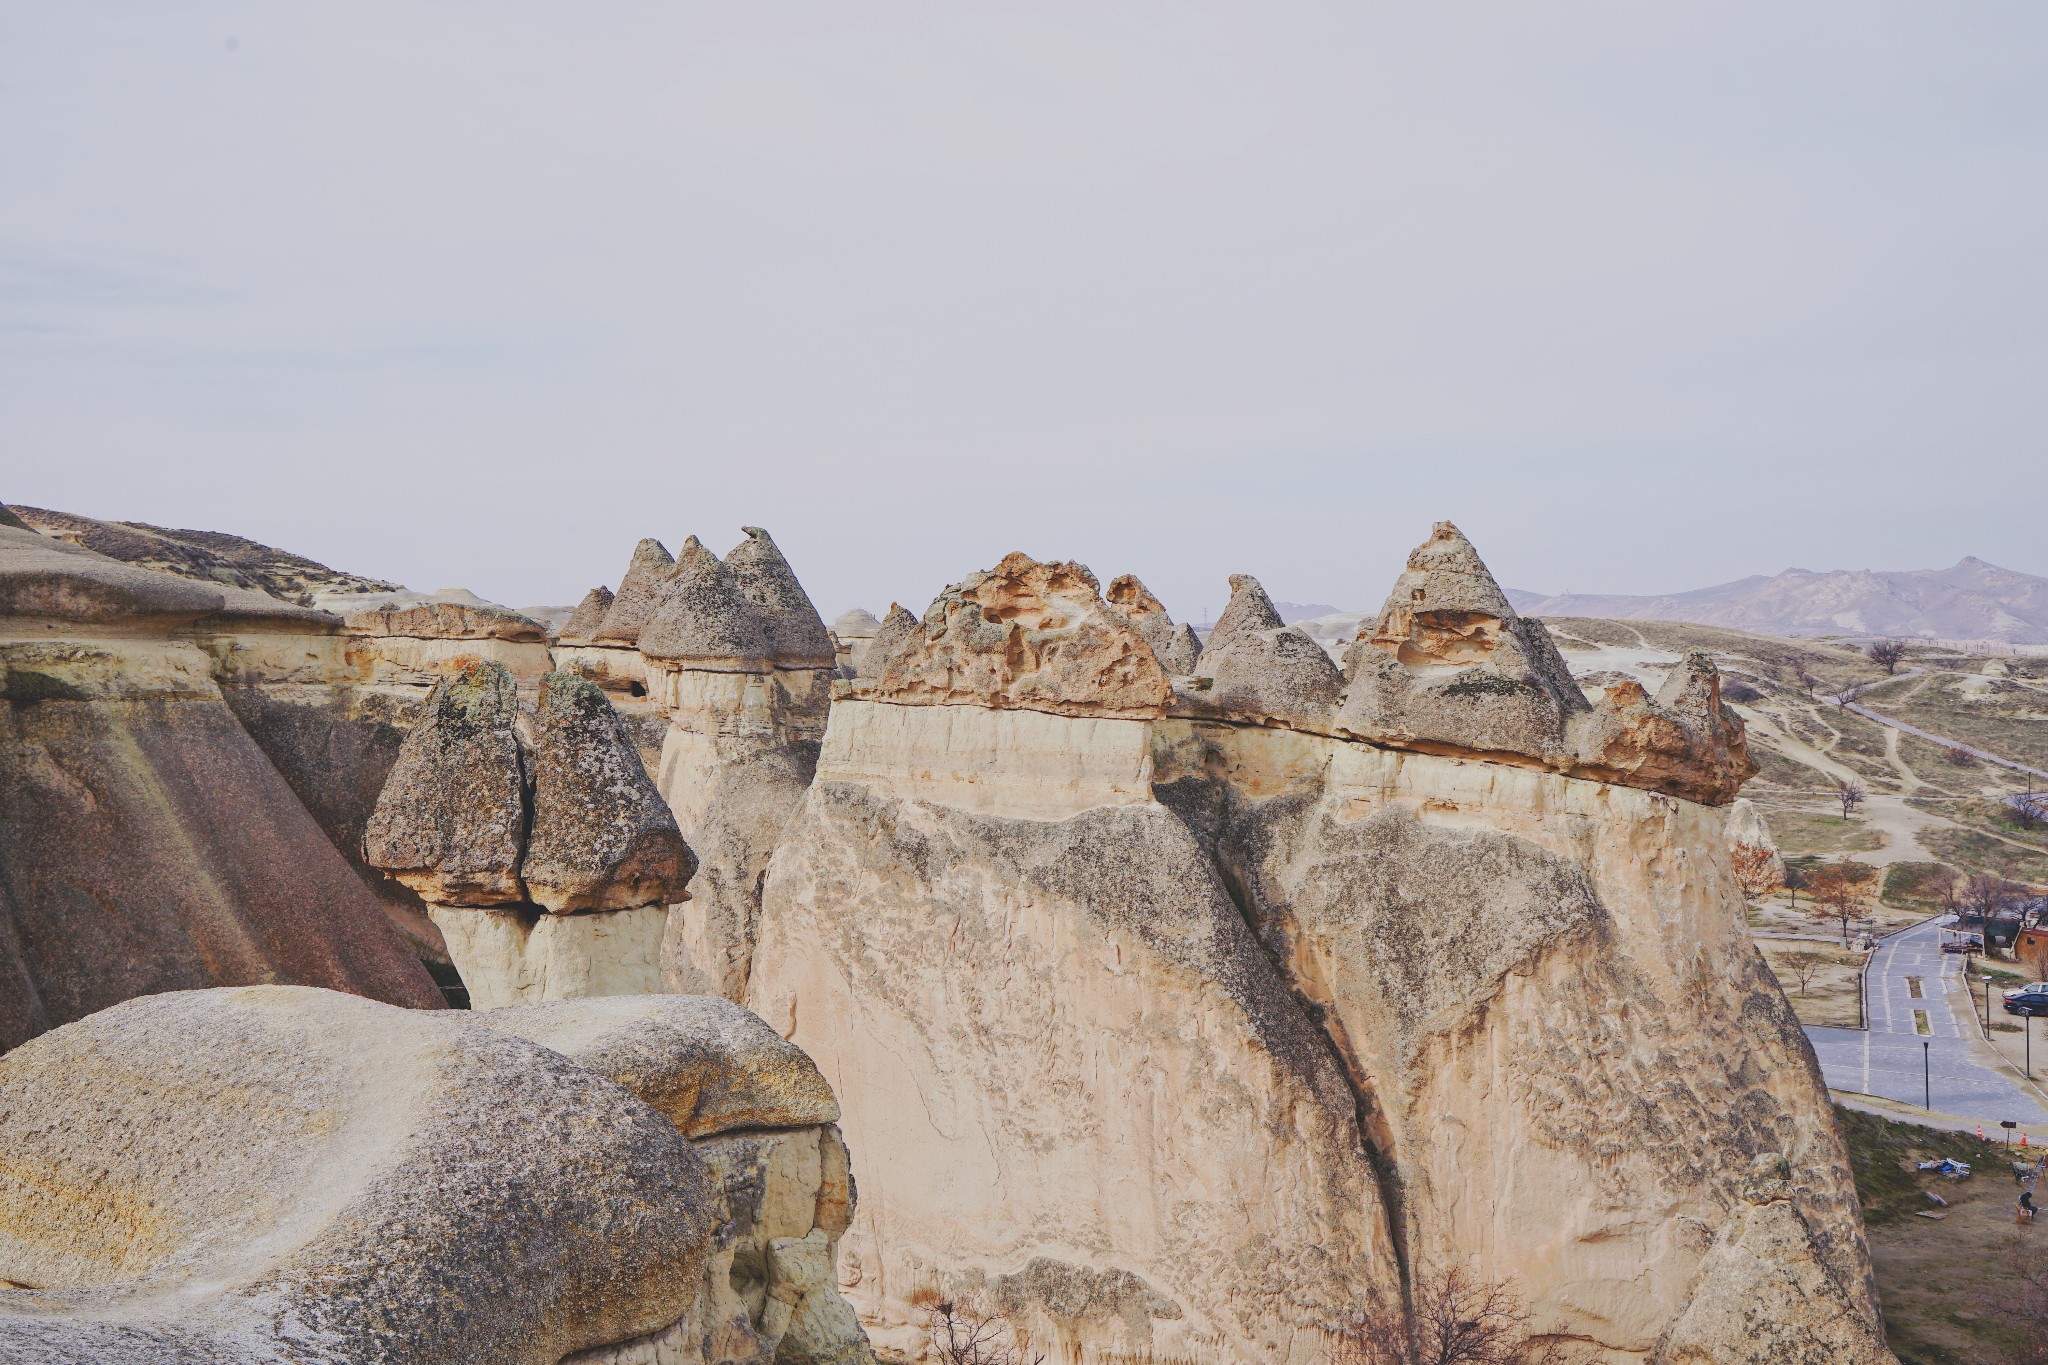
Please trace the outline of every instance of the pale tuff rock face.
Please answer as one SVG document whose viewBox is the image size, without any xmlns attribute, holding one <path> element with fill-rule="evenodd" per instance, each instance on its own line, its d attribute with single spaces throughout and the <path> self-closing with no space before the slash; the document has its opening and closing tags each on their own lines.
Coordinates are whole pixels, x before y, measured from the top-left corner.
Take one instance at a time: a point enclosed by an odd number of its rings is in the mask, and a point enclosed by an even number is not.
<svg viewBox="0 0 2048 1365">
<path fill-rule="evenodd" d="M 484 906 L 520 903 L 527 899 L 519 877 L 526 821 L 525 766 L 514 728 L 520 714 L 513 677 L 500 665 L 484 663 L 437 685 L 423 718 L 407 736 L 364 836 L 368 863 L 386 871 L 435 905 Z"/>
<path fill-rule="evenodd" d="M 1718 670 L 1706 653 L 1692 650 L 1673 668 L 1653 699 L 1633 679 L 1623 678 L 1606 687 L 1598 705 L 1588 714 L 1575 718 L 1571 734 L 1580 769 L 1584 772 L 1710 804 L 1725 804 L 1758 769 L 1747 753 L 1745 725 L 1737 714 L 1722 703 Z"/>
<path fill-rule="evenodd" d="M 658 608 L 664 586 L 675 565 L 675 560 L 658 539 L 646 538 L 638 542 L 616 595 L 607 608 L 602 622 L 593 634 L 591 643 L 628 646 L 637 644 L 644 629 Z"/>
<path fill-rule="evenodd" d="M 468 991 L 470 1008 L 479 1012 L 549 1000 L 646 995 L 663 989 L 660 951 L 670 909 L 660 905 L 561 916 L 529 905 L 494 909 L 429 905 L 427 912 L 442 934 L 447 952 Z"/>
<path fill-rule="evenodd" d="M 557 636 L 558 643 L 565 645 L 587 645 L 593 642 L 615 600 L 614 594 L 606 586 L 591 588 L 563 625 Z"/>
<path fill-rule="evenodd" d="M 289 1359 L 402 1360 L 411 1365 L 554 1365 L 566 1359 L 660 1362 L 688 1345 L 734 1365 L 824 1365 L 873 1359 L 831 1276 L 829 1254 L 852 1206 L 850 1172 L 836 1129 L 809 1119 L 830 1101 L 776 1105 L 799 1066 L 732 1019 L 672 1003 L 655 1029 L 569 1004 L 474 1017 L 418 1014 L 327 991 L 266 987 L 178 993 L 129 1002 L 57 1031 L 0 1059 L 0 1138 L 15 1161 L 77 1179 L 0 1183 L 0 1277 L 17 1286 L 0 1298 L 0 1357 L 141 1365 L 173 1359 L 251 1365 Z M 694 1142 L 633 1090 L 642 1074 L 657 1076 L 660 1093 L 754 1098 L 728 1113 L 765 1122 L 737 1133 L 707 1122 Z M 580 1065 L 557 1047 L 584 1048 L 616 1071 Z M 549 1034 L 549 1047 L 515 1036 L 521 1029 Z"/>
<path fill-rule="evenodd" d="M 930 606 L 916 632 L 894 629 L 894 612 L 872 646 L 851 694 L 864 700 L 927 705 L 973 705 L 1074 715 L 1153 717 L 1163 715 L 1172 695 L 1167 676 L 1152 648 L 1124 616 L 1104 602 L 1093 574 L 1076 563 L 1042 563 L 1013 552 L 997 566 L 950 587 Z"/>
<path fill-rule="evenodd" d="M 555 913 L 666 905 L 684 900 L 697 862 L 645 769 L 616 711 L 598 686 L 567 674 L 555 673 L 542 683 L 533 734 L 533 821 L 520 875 L 532 901 Z"/>
<path fill-rule="evenodd" d="M 1175 678 L 1194 672 L 1202 647 L 1190 626 L 1174 624 L 1162 603 L 1133 575 L 1125 574 L 1113 579 L 1105 597 L 1147 641 L 1167 673 Z"/>
<path fill-rule="evenodd" d="M 771 870 L 749 1003 L 817 1060 L 839 1094 L 867 1193 L 841 1257 L 849 1295 L 870 1319 L 899 1327 L 887 1344 L 914 1347 L 907 1296 L 922 1285 L 996 1284 L 1045 1350 L 1076 1344 L 1233 1360 L 1321 1361 L 1320 1324 L 1341 1324 L 1371 1286 L 1399 1282 L 1387 1220 L 1358 1126 L 1360 1104 L 1184 825 L 1156 803 L 1096 808 L 1057 822 L 991 818 L 823 778 L 812 789 Z M 957 707 L 889 708 L 936 720 Z M 1104 723 L 1044 716 L 1048 725 Z"/>
<path fill-rule="evenodd" d="M 1176 689 L 1183 708 L 1195 714 L 1323 731 L 1343 689 L 1343 678 L 1321 645 L 1301 631 L 1284 626 L 1259 582 L 1247 574 L 1231 576 L 1232 597 L 1200 655 L 1193 677 Z"/>
</svg>

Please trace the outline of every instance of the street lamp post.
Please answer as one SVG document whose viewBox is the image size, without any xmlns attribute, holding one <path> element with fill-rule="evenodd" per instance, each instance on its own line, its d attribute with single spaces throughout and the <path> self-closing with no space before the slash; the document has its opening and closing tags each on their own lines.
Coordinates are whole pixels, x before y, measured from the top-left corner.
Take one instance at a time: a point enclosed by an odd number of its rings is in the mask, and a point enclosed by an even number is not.
<svg viewBox="0 0 2048 1365">
<path fill-rule="evenodd" d="M 1931 1112 L 1931 1066 L 1929 1058 L 1930 1048 L 1930 1041 L 1923 1038 L 1923 1107 Z"/>
</svg>

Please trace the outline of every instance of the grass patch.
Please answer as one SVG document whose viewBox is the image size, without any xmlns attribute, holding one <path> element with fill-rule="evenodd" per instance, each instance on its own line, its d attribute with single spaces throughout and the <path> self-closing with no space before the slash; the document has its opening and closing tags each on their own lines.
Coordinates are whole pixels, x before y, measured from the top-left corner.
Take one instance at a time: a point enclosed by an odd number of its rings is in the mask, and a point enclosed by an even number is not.
<svg viewBox="0 0 2048 1365">
<path fill-rule="evenodd" d="M 1863 953 L 1816 941 L 1762 939 L 1755 941 L 1802 1024 L 1810 1026 L 1855 1028 L 1862 1024 L 1860 972 L 1865 959 Z M 1806 967 L 1806 988 L 1802 993 L 1797 957 L 1809 954 L 1817 960 Z"/>
<path fill-rule="evenodd" d="M 1885 870 L 1879 899 L 1885 904 L 1894 908 L 1916 910 L 1931 914 L 1941 909 L 1941 900 L 1931 889 L 1931 883 L 1944 865 L 1936 862 L 1908 861 L 1893 864 Z"/>
<path fill-rule="evenodd" d="M 1881 1226 L 1933 1207 L 1923 1192 L 1931 1188 L 1945 1192 L 1950 1183 L 1940 1178 L 1924 1176 L 1912 1167 L 1917 1161 L 1951 1158 L 1967 1162 L 1984 1175 L 2009 1177 L 2008 1154 L 2000 1143 L 1978 1140 L 1971 1134 L 1944 1132 L 1837 1106 L 1833 1108 L 1849 1151 L 1851 1168 L 1867 1226 Z"/>
<path fill-rule="evenodd" d="M 1777 847 L 1787 856 L 1832 854 L 1875 850 L 1883 846 L 1882 835 L 1859 820 L 1821 812 L 1774 809 L 1764 812 Z"/>
<path fill-rule="evenodd" d="M 1978 831 L 1952 828 L 1931 828 L 1920 831 L 1920 844 L 1941 860 L 1968 872 L 1992 872 L 2007 878 L 2039 885 L 2048 882 L 2048 855 L 2023 849 Z"/>
</svg>

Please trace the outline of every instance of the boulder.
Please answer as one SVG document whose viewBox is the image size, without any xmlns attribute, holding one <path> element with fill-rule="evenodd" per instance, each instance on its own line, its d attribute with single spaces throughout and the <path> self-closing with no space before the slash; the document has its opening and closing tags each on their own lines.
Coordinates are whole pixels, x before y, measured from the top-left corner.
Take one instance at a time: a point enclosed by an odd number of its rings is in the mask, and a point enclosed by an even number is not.
<svg viewBox="0 0 2048 1365">
<path fill-rule="evenodd" d="M 593 643 L 631 646 L 638 643 L 641 633 L 658 608 L 664 586 L 676 562 L 659 540 L 646 537 L 636 546 L 616 596 L 607 608 L 602 622 L 591 638 Z"/>
<path fill-rule="evenodd" d="M 597 586 L 588 592 L 563 624 L 556 637 L 557 641 L 564 645 L 592 644 L 615 600 L 614 594 L 606 586 Z"/>
<path fill-rule="evenodd" d="M 697 863 L 612 705 L 596 685 L 567 673 L 552 673 L 542 683 L 533 731 L 532 768 L 534 779 L 531 829 L 519 875 L 531 900 L 555 913 L 664 905 L 684 900 Z"/>
<path fill-rule="evenodd" d="M 491 1011 L 485 1023 L 555 1050 L 632 1091 L 693 1139 L 736 1130 L 807 1127 L 838 1122 L 838 1101 L 810 1058 L 746 1008 L 715 996 L 653 995 L 636 997 L 560 1000 Z"/>
<path fill-rule="evenodd" d="M 554 1365 L 572 1353 L 653 1333 L 691 1314 L 721 1210 L 702 1158 L 674 1127 L 633 1095 L 557 1053 L 451 1014 L 419 1014 L 323 990 L 262 987 L 166 994 L 128 1002 L 46 1035 L 0 1060 L 0 1135 L 14 1178 L 0 1176 L 0 1278 L 16 1287 L 0 1297 L 0 1358 L 95 1362 L 385 1360 L 418 1365 Z"/>
<path fill-rule="evenodd" d="M 365 856 L 370 864 L 386 871 L 434 905 L 483 906 L 520 903 L 526 898 L 519 876 L 526 832 L 525 765 L 514 729 L 519 716 L 516 690 L 510 673 L 495 663 L 478 663 L 436 685 L 419 724 L 407 736 L 365 831 Z"/>
<path fill-rule="evenodd" d="M 1063 714 L 1138 717 L 1163 715 L 1173 693 L 1154 650 L 1122 614 L 1104 601 L 1093 573 L 1078 563 L 1042 563 L 1013 552 L 995 567 L 949 587 L 928 609 L 917 632 L 896 633 L 885 622 L 852 693 L 865 700 L 909 704 L 972 705 Z"/>
</svg>

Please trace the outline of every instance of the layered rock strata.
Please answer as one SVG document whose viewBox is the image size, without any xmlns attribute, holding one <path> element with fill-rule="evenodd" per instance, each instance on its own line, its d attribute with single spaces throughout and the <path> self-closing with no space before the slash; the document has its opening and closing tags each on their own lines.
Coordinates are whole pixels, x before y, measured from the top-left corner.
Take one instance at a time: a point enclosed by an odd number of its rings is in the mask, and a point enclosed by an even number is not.
<svg viewBox="0 0 2048 1365">
<path fill-rule="evenodd" d="M 0 1050 L 133 995 L 214 985 L 281 981 L 328 986 L 419 1008 L 438 1004 L 441 996 L 408 942 L 239 718 L 239 683 L 221 660 L 246 652 L 334 657 L 344 642 L 337 619 L 248 589 L 140 568 L 18 526 L 0 526 L 0 976 Z"/>
<path fill-rule="evenodd" d="M 436 687 L 423 720 L 408 733 L 365 833 L 365 859 L 423 897 L 477 1008 L 532 1000 L 651 992 L 660 989 L 659 944 L 671 903 L 684 900 L 696 862 L 609 702 L 593 683 L 565 672 L 546 675 L 533 717 L 524 715 L 512 676 L 498 664 L 479 663 Z"/>
<path fill-rule="evenodd" d="M 668 988 L 742 998 L 753 955 L 761 885 L 770 857 L 812 778 L 838 662 L 831 637 L 773 540 L 760 528 L 745 528 L 745 539 L 722 561 L 691 536 L 683 546 L 638 642 L 651 700 L 668 721 L 658 766 L 658 785 L 700 861 L 689 901 L 672 912 L 661 952 Z"/>
<path fill-rule="evenodd" d="M 829 1273 L 831 1247 L 852 1209 L 852 1181 L 831 1095 L 803 1055 L 724 1001 L 554 1002 L 477 1016 L 425 1015 L 325 991 L 268 987 L 175 993 L 128 1002 L 53 1032 L 0 1060 L 0 1283 L 0 1357 L 12 1360 L 127 1362 L 407 1361 L 409 1365 L 556 1365 L 560 1362 L 863 1365 L 873 1357 Z"/>
<path fill-rule="evenodd" d="M 1143 631 L 1151 597 L 1132 581 L 1106 602 L 1085 569 L 1015 557 L 946 591 L 922 620 L 892 612 L 833 705 L 817 775 L 769 870 L 747 1002 L 819 1062 L 842 1096 L 870 1195 L 844 1243 L 848 1295 L 888 1345 L 915 1347 L 913 1299 L 929 1288 L 987 1293 L 1042 1347 L 1075 1355 L 1149 1351 L 1197 1360 L 1320 1361 L 1369 1299 L 1399 1294 L 1417 1266 L 1458 1262 L 1525 1295 L 1541 1328 L 1601 1361 L 1758 1358 L 1729 1307 L 1751 1288 L 1778 1306 L 1769 1351 L 1859 1362 L 1886 1361 L 1846 1158 L 1804 1036 L 1748 940 L 1727 857 L 1725 802 L 1751 769 L 1710 670 L 1685 660 L 1656 697 L 1587 697 L 1536 622 L 1517 619 L 1463 536 L 1442 525 L 1339 669 L 1244 577 L 1192 672 L 1171 678 Z M 1755 1200 L 1755 1163 L 1785 1162 L 1799 1177 Z"/>
</svg>

